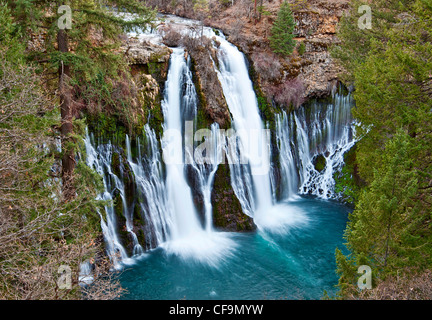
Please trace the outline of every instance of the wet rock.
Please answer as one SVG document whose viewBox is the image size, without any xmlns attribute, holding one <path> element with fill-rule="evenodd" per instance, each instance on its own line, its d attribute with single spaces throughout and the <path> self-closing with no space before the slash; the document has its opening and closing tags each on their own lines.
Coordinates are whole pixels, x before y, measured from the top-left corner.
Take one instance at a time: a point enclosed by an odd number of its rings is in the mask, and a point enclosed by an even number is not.
<svg viewBox="0 0 432 320">
<path fill-rule="evenodd" d="M 228 164 L 220 164 L 216 173 L 211 198 L 213 209 L 213 221 L 216 228 L 226 231 L 251 231 L 256 229 L 256 226 L 252 218 L 242 212 L 241 205 L 232 188 L 231 184 Z"/>
</svg>

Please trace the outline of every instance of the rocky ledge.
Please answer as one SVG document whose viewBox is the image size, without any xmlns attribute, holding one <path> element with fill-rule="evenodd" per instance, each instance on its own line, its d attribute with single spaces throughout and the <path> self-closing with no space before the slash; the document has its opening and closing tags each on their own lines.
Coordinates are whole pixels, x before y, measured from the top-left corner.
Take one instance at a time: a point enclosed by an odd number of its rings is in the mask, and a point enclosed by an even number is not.
<svg viewBox="0 0 432 320">
<path fill-rule="evenodd" d="M 254 1 L 229 1 L 209 0 L 209 7 L 208 14 L 204 20 L 205 24 L 223 31 L 228 36 L 228 40 L 238 46 L 250 59 L 258 76 L 257 80 L 264 94 L 269 98 L 282 105 L 292 104 L 296 105 L 310 98 L 328 96 L 338 80 L 338 75 L 342 70 L 336 65 L 329 52 L 329 47 L 338 41 L 336 35 L 337 24 L 342 16 L 349 8 L 349 0 L 289 0 L 297 24 L 295 31 L 297 46 L 292 55 L 288 57 L 282 57 L 272 53 L 269 46 L 269 39 L 272 24 L 277 16 L 282 0 L 264 0 L 257 3 L 262 4 L 261 17 L 255 17 L 253 10 Z M 199 12 L 193 10 L 193 6 L 185 2 L 179 2 L 156 0 L 150 0 L 149 4 L 156 5 L 160 11 L 194 19 L 200 18 Z"/>
</svg>

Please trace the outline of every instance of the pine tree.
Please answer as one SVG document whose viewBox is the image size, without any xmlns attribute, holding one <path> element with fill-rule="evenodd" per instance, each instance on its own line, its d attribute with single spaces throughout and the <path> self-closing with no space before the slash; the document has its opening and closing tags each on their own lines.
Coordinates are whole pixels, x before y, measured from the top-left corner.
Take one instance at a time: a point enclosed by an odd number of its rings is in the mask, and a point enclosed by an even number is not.
<svg viewBox="0 0 432 320">
<path fill-rule="evenodd" d="M 73 119 L 81 106 L 74 98 L 73 85 L 83 86 L 105 76 L 112 79 L 118 77 L 126 68 L 125 64 L 118 52 L 120 35 L 124 32 L 145 28 L 154 20 L 155 13 L 138 0 L 116 0 L 94 1 L 74 0 L 66 1 L 44 0 L 40 1 L 22 0 L 18 1 L 8 0 L 8 4 L 14 14 L 15 21 L 19 24 L 22 29 L 36 34 L 45 29 L 44 52 L 36 52 L 32 58 L 38 61 L 48 63 L 45 67 L 52 72 L 58 74 L 58 88 L 62 123 L 60 129 L 62 141 L 62 176 L 65 199 L 70 199 L 75 193 L 73 186 L 73 173 L 75 166 L 75 151 L 73 135 Z M 58 22 L 63 15 L 57 11 L 62 4 L 70 7 L 72 22 L 70 29 L 60 28 Z M 123 19 L 113 14 L 114 10 L 120 13 L 124 12 L 132 15 L 133 19 Z M 96 34 L 100 34 L 102 39 L 97 39 Z"/>
<path fill-rule="evenodd" d="M 360 140 L 357 145 L 355 157 L 359 176 L 366 185 L 362 187 L 353 212 L 350 216 L 346 234 L 347 244 L 350 254 L 346 256 L 340 251 L 336 253 L 339 276 L 339 285 L 343 296 L 356 295 L 357 266 L 364 264 L 369 265 L 379 280 L 411 268 L 426 268 L 430 266 L 432 257 L 430 214 L 432 201 L 432 112 L 432 79 L 430 73 L 432 66 L 432 25 L 430 19 L 432 8 L 426 1 L 387 1 L 379 0 L 371 3 L 373 15 L 373 29 L 361 30 L 356 24 L 358 18 L 357 9 L 363 2 L 354 0 L 351 14 L 342 19 L 338 36 L 341 42 L 335 46 L 332 53 L 340 61 L 347 71 L 348 79 L 355 84 L 354 96 L 356 103 L 353 113 L 359 124 L 356 131 Z"/>
<path fill-rule="evenodd" d="M 17 11 L 13 12 L 6 3 L 0 3 L 0 237 L 1 241 L 0 250 L 0 299 L 5 300 L 31 299 L 38 300 L 63 299 L 67 300 L 82 298 L 85 291 L 86 299 L 96 298 L 113 299 L 119 296 L 122 290 L 117 281 L 111 281 L 108 272 L 110 265 L 107 256 L 95 262 L 95 281 L 92 286 L 95 290 L 88 288 L 81 288 L 78 282 L 73 280 L 71 290 L 59 290 L 57 284 L 59 265 L 70 265 L 74 280 L 78 278 L 80 265 L 83 261 L 99 256 L 104 249 L 99 240 L 101 235 L 100 220 L 97 210 L 103 209 L 103 204 L 94 199 L 102 190 L 100 176 L 81 161 L 74 170 L 76 188 L 80 191 L 76 197 L 67 202 L 61 201 L 62 197 L 60 183 L 56 177 L 58 160 L 56 139 L 59 134 L 51 129 L 59 123 L 59 111 L 44 86 L 44 79 L 36 72 L 37 64 L 26 60 L 26 43 L 22 41 L 25 31 L 20 24 L 15 22 Z"/>
<path fill-rule="evenodd" d="M 290 55 L 295 47 L 294 33 L 295 21 L 289 4 L 286 0 L 281 5 L 277 18 L 273 24 L 271 31 L 270 42 L 270 46 L 274 52 L 283 55 Z"/>
</svg>

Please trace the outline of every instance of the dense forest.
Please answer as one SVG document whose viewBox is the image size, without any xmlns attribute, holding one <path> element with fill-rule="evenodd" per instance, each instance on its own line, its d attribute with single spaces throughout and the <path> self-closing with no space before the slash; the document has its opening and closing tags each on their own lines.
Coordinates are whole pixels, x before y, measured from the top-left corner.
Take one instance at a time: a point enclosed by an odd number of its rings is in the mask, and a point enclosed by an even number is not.
<svg viewBox="0 0 432 320">
<path fill-rule="evenodd" d="M 200 21 L 214 30 L 222 30 L 229 40 L 245 54 L 262 118 L 273 131 L 276 125 L 272 120 L 278 112 L 293 112 L 314 99 L 329 97 L 337 84 L 352 93 L 355 103 L 352 111 L 356 127 L 356 144 L 345 156 L 345 166 L 334 177 L 338 200 L 351 208 L 343 239 L 347 250 L 338 248 L 332 253 L 338 279 L 336 295 L 322 295 L 330 299 L 431 299 L 432 290 L 432 0 L 325 1 L 217 0 L 172 1 L 156 0 L 71 1 L 0 0 L 0 298 L 12 300 L 31 299 L 118 299 L 125 292 L 113 268 L 112 257 L 106 255 L 101 212 L 112 203 L 98 198 L 104 187 L 101 176 L 86 164 L 86 147 L 83 141 L 89 128 L 99 132 L 99 137 L 116 136 L 119 144 L 126 149 L 129 137 L 135 143 L 149 125 L 153 126 L 158 136 L 163 128 L 162 98 L 168 65 L 158 52 L 157 60 L 131 66 L 127 56 L 131 46 L 126 34 L 163 25 L 157 18 L 158 13 L 171 14 Z M 229 128 L 232 115 L 227 108 L 217 74 L 204 69 L 217 64 L 216 47 L 200 33 L 199 41 L 182 36 L 178 31 L 165 25 L 164 41 L 170 48 L 181 44 L 193 58 L 190 63 L 200 106 L 207 106 L 196 117 L 205 127 L 214 122 L 223 128 Z M 221 167 L 215 173 L 214 189 L 224 191 L 211 197 L 214 204 L 219 198 L 230 199 L 214 209 L 214 223 L 233 231 L 254 230 L 253 223 L 227 185 L 228 169 Z M 372 289 L 360 291 L 358 267 L 368 265 L 372 271 Z M 87 260 L 93 267 L 92 285 L 83 285 L 80 279 L 80 267 Z M 364 13 L 358 9 L 365 4 L 371 12 L 371 26 L 359 27 Z M 65 266 L 72 271 L 71 285 L 65 290 L 60 287 Z M 131 14 L 129 19 L 123 19 L 113 12 Z M 203 207 L 206 201 L 193 199 Z M 133 170 L 124 165 L 126 173 Z"/>
<path fill-rule="evenodd" d="M 374 18 L 372 28 L 362 30 L 356 27 L 354 14 L 342 20 L 339 33 L 341 43 L 333 48 L 334 54 L 346 68 L 345 80 L 354 83 L 356 107 L 353 112 L 360 125 L 358 134 L 363 136 L 356 149 L 355 170 L 361 180 L 360 187 L 350 189 L 355 206 L 345 234 L 351 253 L 347 258 L 337 251 L 338 269 L 341 275 L 339 284 L 343 295 L 356 294 L 352 290 L 354 266 L 365 264 L 374 268 L 375 282 L 380 284 L 372 294 L 376 299 L 382 296 L 387 286 L 395 297 L 428 297 L 427 284 L 430 280 L 431 250 L 431 210 L 430 206 L 431 200 L 431 126 L 431 27 L 432 5 L 430 1 L 375 1 L 371 6 Z M 396 290 L 395 285 L 403 287 Z M 355 2 L 354 7 L 360 4 Z"/>
</svg>

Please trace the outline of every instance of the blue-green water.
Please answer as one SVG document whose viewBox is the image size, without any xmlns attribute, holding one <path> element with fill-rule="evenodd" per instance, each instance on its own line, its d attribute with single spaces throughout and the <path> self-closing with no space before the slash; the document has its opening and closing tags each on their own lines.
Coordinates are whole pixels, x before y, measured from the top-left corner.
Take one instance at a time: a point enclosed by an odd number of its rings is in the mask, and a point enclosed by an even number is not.
<svg viewBox="0 0 432 320">
<path fill-rule="evenodd" d="M 283 210 L 282 215 L 294 217 L 285 227 L 274 232 L 260 230 L 248 233 L 221 233 L 224 249 L 218 252 L 217 259 L 210 259 L 211 263 L 190 256 L 181 257 L 164 248 L 159 248 L 145 255 L 134 265 L 126 267 L 120 279 L 123 287 L 128 291 L 124 299 L 219 299 L 223 300 L 236 299 L 321 299 L 325 289 L 330 295 L 336 292 L 337 277 L 334 252 L 336 248 L 344 249 L 342 236 L 346 225 L 349 209 L 340 203 L 308 198 L 301 198 L 282 205 Z M 207 252 L 204 248 L 202 254 L 212 256 L 212 247 Z"/>
</svg>

